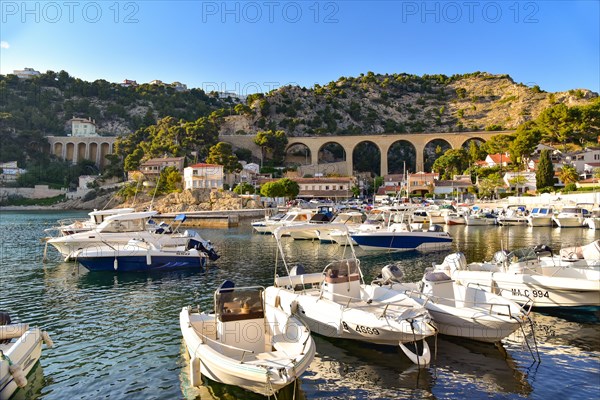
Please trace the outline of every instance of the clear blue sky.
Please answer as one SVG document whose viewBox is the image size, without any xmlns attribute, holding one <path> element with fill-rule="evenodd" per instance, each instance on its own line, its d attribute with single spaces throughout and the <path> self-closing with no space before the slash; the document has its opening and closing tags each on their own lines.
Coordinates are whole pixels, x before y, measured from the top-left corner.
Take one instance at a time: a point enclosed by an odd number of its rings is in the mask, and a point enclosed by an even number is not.
<svg viewBox="0 0 600 400">
<path fill-rule="evenodd" d="M 147 1 L 118 2 L 114 1 L 29 2 L 1 0 L 0 5 L 0 73 L 5 74 L 24 67 L 32 67 L 43 72 L 65 70 L 73 76 L 86 80 L 104 79 L 117 83 L 126 78 L 144 82 L 157 79 L 167 82 L 179 81 L 191 87 L 252 93 L 291 83 L 309 87 L 316 83 L 324 84 L 343 76 L 354 76 L 371 71 L 378 73 L 451 74 L 478 71 L 511 75 L 515 81 L 554 91 L 582 88 L 600 91 L 600 12 L 599 1 L 392 1 Z"/>
</svg>

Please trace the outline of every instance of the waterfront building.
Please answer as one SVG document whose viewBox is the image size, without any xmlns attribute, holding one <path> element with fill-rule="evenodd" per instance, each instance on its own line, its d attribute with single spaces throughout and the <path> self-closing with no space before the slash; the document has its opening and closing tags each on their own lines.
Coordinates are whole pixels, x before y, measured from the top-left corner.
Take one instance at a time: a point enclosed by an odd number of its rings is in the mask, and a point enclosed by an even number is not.
<svg viewBox="0 0 600 400">
<path fill-rule="evenodd" d="M 218 189 L 222 189 L 224 182 L 224 175 L 223 166 L 216 164 L 198 163 L 185 168 L 183 172 L 184 174 L 184 189 L 199 189 L 203 188 Z"/>
<path fill-rule="evenodd" d="M 181 174 L 184 170 L 185 157 L 163 157 L 161 158 L 156 158 L 150 159 L 140 164 L 139 171 L 143 174 L 146 179 L 151 180 L 157 180 L 162 170 L 167 167 L 175 167 Z"/>
<path fill-rule="evenodd" d="M 509 191 L 519 194 L 525 193 L 529 191 L 536 191 L 536 176 L 535 172 L 519 171 L 509 171 L 504 174 L 503 179 L 504 182 Z"/>
<path fill-rule="evenodd" d="M 435 185 L 435 182 L 438 178 L 438 173 L 417 172 L 412 174 L 408 174 L 407 179 L 407 190 L 409 194 L 418 194 L 423 195 L 429 193 L 433 193 Z"/>
</svg>

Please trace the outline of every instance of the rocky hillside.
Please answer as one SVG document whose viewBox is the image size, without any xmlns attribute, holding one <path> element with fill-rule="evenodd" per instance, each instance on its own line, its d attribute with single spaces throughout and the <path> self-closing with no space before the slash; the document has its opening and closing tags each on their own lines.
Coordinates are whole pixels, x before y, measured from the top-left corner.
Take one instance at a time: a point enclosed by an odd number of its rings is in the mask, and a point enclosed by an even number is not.
<svg viewBox="0 0 600 400">
<path fill-rule="evenodd" d="M 436 75 L 415 76 L 406 74 L 378 75 L 371 73 L 354 78 L 343 77 L 326 85 L 308 89 L 295 86 L 286 86 L 265 95 L 249 96 L 249 107 L 236 109 L 239 115 L 227 117 L 220 133 L 231 134 L 255 133 L 264 129 L 281 129 L 291 136 L 372 134 L 383 133 L 446 132 L 515 129 L 519 124 L 537 117 L 543 109 L 561 103 L 570 106 L 587 104 L 599 94 L 586 89 L 577 89 L 566 92 L 548 93 L 535 86 L 531 87 L 515 82 L 507 75 L 495 75 L 477 72 L 471 74 L 450 76 Z"/>
</svg>

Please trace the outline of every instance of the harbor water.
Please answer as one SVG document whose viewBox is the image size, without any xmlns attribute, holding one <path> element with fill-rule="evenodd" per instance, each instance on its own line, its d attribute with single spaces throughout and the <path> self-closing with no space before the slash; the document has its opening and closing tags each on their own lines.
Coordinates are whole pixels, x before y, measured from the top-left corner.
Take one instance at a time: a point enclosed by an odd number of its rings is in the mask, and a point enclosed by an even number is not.
<svg viewBox="0 0 600 400">
<path fill-rule="evenodd" d="M 54 225 L 58 219 L 87 216 L 80 212 L 0 212 L 0 310 L 9 312 L 13 320 L 39 326 L 48 331 L 55 344 L 55 348 L 43 350 L 41 361 L 30 377 L 30 385 L 14 394 L 16 399 L 213 399 L 244 399 L 261 397 L 240 389 L 206 381 L 201 388 L 190 388 L 187 368 L 188 358 L 184 349 L 178 319 L 182 306 L 198 305 L 205 310 L 211 310 L 214 289 L 225 279 L 233 280 L 237 285 L 269 285 L 273 282 L 276 245 L 273 237 L 253 234 L 248 221 L 236 228 L 199 230 L 203 237 L 212 241 L 223 256 L 206 271 L 182 271 L 163 273 L 91 273 L 74 263 L 64 263 L 57 252 L 49 248 L 47 261 L 43 262 L 44 246 L 40 241 L 45 229 Z M 277 398 L 314 399 L 490 398 L 507 399 L 595 399 L 600 395 L 600 319 L 597 312 L 576 314 L 568 311 L 552 314 L 532 313 L 541 362 L 535 362 L 520 333 L 507 338 L 499 346 L 440 336 L 430 344 L 438 349 L 429 368 L 420 369 L 411 363 L 397 347 L 379 346 L 315 336 L 317 354 L 312 364 L 295 386 L 281 392 Z M 479 226 L 445 226 L 454 239 L 452 249 L 446 251 L 369 254 L 357 250 L 367 282 L 373 279 L 384 265 L 394 262 L 402 266 L 407 280 L 419 280 L 425 268 L 440 262 L 451 250 L 464 252 L 469 262 L 490 259 L 495 251 L 543 243 L 556 250 L 566 246 L 586 244 L 600 237 L 600 231 L 581 229 Z M 286 250 L 310 272 L 317 272 L 330 260 L 338 256 L 342 247 L 285 239 Z"/>
</svg>

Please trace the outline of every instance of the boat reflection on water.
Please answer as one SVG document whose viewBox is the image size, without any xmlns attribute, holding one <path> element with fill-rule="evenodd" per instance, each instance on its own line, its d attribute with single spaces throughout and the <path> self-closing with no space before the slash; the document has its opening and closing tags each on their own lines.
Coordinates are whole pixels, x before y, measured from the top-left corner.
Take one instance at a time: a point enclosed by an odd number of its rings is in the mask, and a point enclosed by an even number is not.
<svg viewBox="0 0 600 400">
<path fill-rule="evenodd" d="M 317 349 L 317 353 L 311 365 L 302 378 L 302 388 L 309 398 L 342 398 L 351 394 L 351 398 L 387 398 L 394 399 L 406 397 L 422 398 L 425 394 L 431 391 L 432 379 L 428 369 L 419 368 L 404 356 L 399 348 L 388 346 L 378 345 L 313 335 Z"/>
<path fill-rule="evenodd" d="M 27 386 L 23 388 L 19 388 L 16 390 L 10 400 L 26 400 L 33 399 L 41 397 L 43 387 L 45 386 L 45 380 L 42 365 L 38 362 L 33 368 L 27 376 Z"/>
<path fill-rule="evenodd" d="M 598 352 L 600 348 L 600 335 L 598 335 L 598 324 L 590 323 L 588 319 L 591 315 L 585 315 L 579 319 L 572 314 L 568 320 L 535 312 L 533 315 L 534 326 L 540 347 L 554 347 L 556 351 L 562 351 L 568 353 L 575 354 L 584 351 Z"/>
<path fill-rule="evenodd" d="M 483 392 L 493 397 L 502 394 L 515 394 L 521 396 L 527 396 L 533 392 L 527 378 L 501 344 L 497 345 L 441 336 L 437 338 L 437 356 L 428 369 L 420 369 L 399 355 L 399 350 L 388 347 L 364 344 L 343 340 L 335 340 L 319 336 L 314 336 L 317 347 L 317 353 L 311 366 L 302 378 L 304 391 L 308 397 L 329 398 L 343 397 L 345 393 L 352 393 L 352 397 L 361 398 L 423 398 L 433 396 L 440 398 L 461 397 L 480 397 Z M 433 352 L 435 340 L 429 340 Z"/>
<path fill-rule="evenodd" d="M 435 396 L 443 398 L 454 397 L 466 398 L 475 397 L 480 397 L 482 393 L 486 393 L 493 398 L 501 393 L 528 396 L 533 390 L 528 381 L 527 375 L 520 370 L 517 364 L 501 343 L 494 344 L 472 341 L 444 336 L 439 336 L 438 341 L 437 359 L 432 365 L 435 382 L 432 392 Z M 534 358 L 530 358 L 532 363 Z"/>
</svg>

